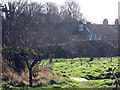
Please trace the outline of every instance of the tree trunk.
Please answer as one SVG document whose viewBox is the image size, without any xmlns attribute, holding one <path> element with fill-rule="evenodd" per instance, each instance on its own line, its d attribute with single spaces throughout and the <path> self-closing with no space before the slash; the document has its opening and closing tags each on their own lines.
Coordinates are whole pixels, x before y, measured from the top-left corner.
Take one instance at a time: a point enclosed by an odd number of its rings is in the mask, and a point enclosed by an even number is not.
<svg viewBox="0 0 120 90">
<path fill-rule="evenodd" d="M 29 84 L 31 88 L 32 86 L 32 68 L 30 66 L 29 71 Z"/>
</svg>

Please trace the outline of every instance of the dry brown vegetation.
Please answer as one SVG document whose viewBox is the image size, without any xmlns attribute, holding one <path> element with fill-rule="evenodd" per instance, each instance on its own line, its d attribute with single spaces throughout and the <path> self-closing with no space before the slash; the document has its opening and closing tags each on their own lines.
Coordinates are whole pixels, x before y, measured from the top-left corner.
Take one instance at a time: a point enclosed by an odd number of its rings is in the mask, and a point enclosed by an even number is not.
<svg viewBox="0 0 120 90">
<path fill-rule="evenodd" d="M 26 80 L 24 79 L 21 77 L 20 78 L 21 74 L 20 76 L 19 74 L 15 72 L 13 68 L 8 65 L 10 64 L 6 61 L 3 61 L 2 64 L 2 77 L 3 81 L 8 82 L 6 83 L 12 84 L 16 82 L 17 80 L 17 82 L 24 81 Z M 27 76 L 27 75 L 26 74 L 26 76 Z"/>
<path fill-rule="evenodd" d="M 59 74 L 57 74 L 50 69 L 52 68 L 45 66 L 40 66 L 42 67 L 37 67 L 33 69 L 33 82 L 41 82 L 46 83 L 50 82 L 51 79 L 54 78 L 57 80 L 62 76 Z"/>
<path fill-rule="evenodd" d="M 3 81 L 5 81 L 7 85 L 16 85 L 14 84 L 22 82 L 27 85 L 28 85 L 29 75 L 29 71 L 27 69 L 21 73 L 21 75 L 15 72 L 12 67 L 10 67 L 8 62 L 4 61 L 3 60 L 2 68 L 3 66 L 2 77 Z M 54 77 L 57 81 L 58 80 L 62 77 L 61 76 L 60 74 L 55 74 L 57 73 L 53 72 L 51 68 L 47 66 L 35 66 L 33 70 L 33 83 L 37 84 L 38 83 L 42 83 L 40 82 L 45 83 L 49 83 Z"/>
</svg>

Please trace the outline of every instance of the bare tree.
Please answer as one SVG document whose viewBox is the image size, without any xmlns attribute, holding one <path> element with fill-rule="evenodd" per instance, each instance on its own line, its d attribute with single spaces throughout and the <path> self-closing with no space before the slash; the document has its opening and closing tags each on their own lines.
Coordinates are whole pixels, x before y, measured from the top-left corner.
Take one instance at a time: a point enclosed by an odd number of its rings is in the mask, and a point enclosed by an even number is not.
<svg viewBox="0 0 120 90">
<path fill-rule="evenodd" d="M 57 4 L 56 6 L 56 4 L 51 2 L 48 2 L 44 4 L 44 9 L 45 13 L 49 16 L 49 21 L 50 23 L 55 25 L 55 24 L 60 22 L 61 21 L 59 9 Z"/>
<path fill-rule="evenodd" d="M 83 19 L 82 14 L 80 10 L 80 8 L 78 4 L 74 1 L 70 1 L 72 2 L 65 2 L 65 4 L 61 6 L 61 17 L 69 21 L 72 20 L 73 21 L 74 20 L 78 20 L 78 21 Z"/>
<path fill-rule="evenodd" d="M 20 2 L 16 2 L 12 3 L 11 4 L 10 1 L 7 9 L 6 4 L 4 8 L 3 9 L 3 13 L 4 11 L 6 15 L 5 19 L 3 19 L 3 46 L 7 47 L 8 49 L 15 50 L 19 55 L 19 57 L 25 61 L 29 71 L 29 83 L 32 88 L 32 71 L 33 67 L 38 63 L 36 62 L 43 60 L 41 59 L 45 58 L 46 49 L 45 48 L 48 42 L 51 38 L 49 37 L 53 36 L 49 34 L 53 33 L 51 31 L 52 26 L 48 24 L 50 23 L 45 22 L 44 25 L 41 21 L 40 16 L 42 14 L 46 15 L 43 13 L 41 13 L 42 7 L 40 3 L 40 5 L 36 3 L 27 4 L 27 2 L 21 2 L 21 6 L 19 6 Z M 13 10 L 9 9 L 11 7 L 16 7 L 14 8 L 14 14 L 11 15 L 10 12 L 13 11 Z M 4 10 L 5 8 L 7 10 L 5 11 Z"/>
</svg>

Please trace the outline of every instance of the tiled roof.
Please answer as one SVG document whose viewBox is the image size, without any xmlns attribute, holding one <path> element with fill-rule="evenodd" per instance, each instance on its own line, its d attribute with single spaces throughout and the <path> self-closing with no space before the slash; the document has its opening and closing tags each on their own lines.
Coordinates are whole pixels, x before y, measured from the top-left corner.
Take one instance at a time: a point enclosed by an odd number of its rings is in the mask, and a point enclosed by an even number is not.
<svg viewBox="0 0 120 90">
<path fill-rule="evenodd" d="M 108 38 L 109 39 L 117 39 L 118 37 L 118 31 L 116 27 L 114 26 L 116 25 L 111 25 L 107 24 L 109 25 L 97 24 L 84 24 L 84 30 L 82 31 L 83 33 L 85 29 L 86 30 L 90 33 L 97 34 L 101 35 L 100 34 L 103 36 Z M 61 32 L 61 35 L 64 31 L 64 33 L 68 33 L 70 35 L 71 33 L 71 35 L 78 30 L 78 28 L 79 22 L 63 22 L 65 23 L 60 23 L 56 24 L 55 28 L 54 28 L 58 33 L 59 31 L 59 35 Z M 80 31 L 79 34 L 78 32 L 75 34 L 79 35 Z M 80 36 L 81 35 L 83 34 L 80 34 Z"/>
<path fill-rule="evenodd" d="M 110 25 L 96 24 L 89 24 L 91 25 L 86 25 L 86 27 L 88 27 L 90 31 L 94 34 L 102 34 L 102 36 L 105 36 L 110 39 L 116 39 L 118 36 L 118 31 L 116 27 L 114 26 L 116 25 Z"/>
</svg>

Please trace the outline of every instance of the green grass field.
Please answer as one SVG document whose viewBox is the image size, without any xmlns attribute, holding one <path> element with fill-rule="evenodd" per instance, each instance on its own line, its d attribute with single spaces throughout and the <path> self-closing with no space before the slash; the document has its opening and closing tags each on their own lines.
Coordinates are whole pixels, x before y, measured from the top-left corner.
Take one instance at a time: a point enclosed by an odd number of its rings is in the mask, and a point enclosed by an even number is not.
<svg viewBox="0 0 120 90">
<path fill-rule="evenodd" d="M 75 58 L 73 59 L 60 59 L 59 61 L 57 60 L 58 61 L 54 63 L 54 71 L 58 73 L 65 74 L 71 77 L 83 77 L 90 80 L 103 79 L 108 79 L 110 78 L 109 74 L 112 72 L 108 71 L 108 68 L 112 67 L 110 68 L 118 67 L 118 58 L 113 58 L 113 60 L 111 63 L 110 58 L 99 58 L 101 59 L 96 58 L 92 61 L 89 62 L 89 58 Z M 118 70 L 119 69 L 114 70 L 117 72 Z"/>
<path fill-rule="evenodd" d="M 94 87 L 92 88 L 96 87 L 100 88 L 101 87 L 115 87 L 115 85 L 109 85 L 112 84 L 110 83 L 115 81 L 114 77 L 112 81 L 111 77 L 114 75 L 112 75 L 112 71 L 109 70 L 109 68 L 115 69 L 114 68 L 116 67 L 115 71 L 113 72 L 116 73 L 116 76 L 119 76 L 120 73 L 117 72 L 119 72 L 118 69 L 118 57 L 113 57 L 111 63 L 111 58 L 94 58 L 94 60 L 92 61 L 88 61 L 91 59 L 87 58 L 82 58 L 66 59 L 58 59 L 53 61 L 55 61 L 54 66 L 54 70 L 56 73 L 60 73 L 64 77 L 70 78 L 71 77 L 82 77 L 87 79 L 90 81 L 82 82 L 78 82 L 77 80 L 77 85 L 75 85 L 79 88 L 88 87 L 86 88 Z"/>
<path fill-rule="evenodd" d="M 90 58 L 83 58 L 65 59 L 53 59 L 54 64 L 52 68 L 53 68 L 52 74 L 53 73 L 55 73 L 57 75 L 61 75 L 58 80 L 58 78 L 57 77 L 53 76 L 49 82 L 42 82 L 40 81 L 36 83 L 34 82 L 32 83 L 35 85 L 37 84 L 38 87 L 33 88 L 35 89 L 50 88 L 115 88 L 116 86 L 111 84 L 117 80 L 113 77 L 112 79 L 113 74 L 118 77 L 120 79 L 119 77 L 120 75 L 118 68 L 119 67 L 118 62 L 118 57 L 112 57 L 112 61 L 111 62 L 111 58 L 106 58 L 103 57 L 99 58 L 94 58 L 94 60 L 89 62 Z M 76 81 L 69 78 L 71 77 L 79 77 L 83 78 L 88 79 L 88 81 L 82 82 Z M 42 65 L 49 67 L 51 67 L 51 65 L 48 65 L 48 60 L 44 60 L 44 61 L 37 63 L 39 64 L 35 67 L 38 67 Z M 18 88 L 20 87 L 15 87 L 11 86 L 10 88 Z M 115 68 L 116 66 L 116 68 L 113 73 L 113 69 Z M 30 88 L 27 86 L 23 88 Z"/>
</svg>

